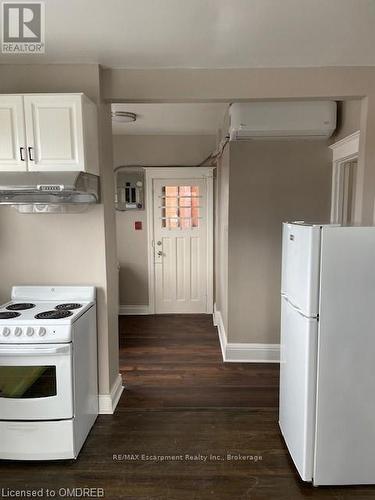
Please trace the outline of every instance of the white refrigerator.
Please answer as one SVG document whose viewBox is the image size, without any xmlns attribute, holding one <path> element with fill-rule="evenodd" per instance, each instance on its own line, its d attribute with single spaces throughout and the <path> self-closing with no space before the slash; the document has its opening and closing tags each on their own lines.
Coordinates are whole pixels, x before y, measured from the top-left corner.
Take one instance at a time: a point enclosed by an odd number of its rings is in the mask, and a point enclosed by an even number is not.
<svg viewBox="0 0 375 500">
<path fill-rule="evenodd" d="M 279 412 L 279 425 L 290 454 L 302 479 L 320 485 L 375 484 L 375 227 L 348 227 L 297 222 L 283 224 L 281 305 L 280 405 Z"/>
</svg>

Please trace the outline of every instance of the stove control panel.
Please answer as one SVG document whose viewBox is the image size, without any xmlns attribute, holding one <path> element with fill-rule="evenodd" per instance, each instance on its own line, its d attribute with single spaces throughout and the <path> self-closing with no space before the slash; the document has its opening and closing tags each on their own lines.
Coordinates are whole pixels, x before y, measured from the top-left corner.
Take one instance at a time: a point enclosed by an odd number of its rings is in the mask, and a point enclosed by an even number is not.
<svg viewBox="0 0 375 500">
<path fill-rule="evenodd" d="M 71 327 L 66 325 L 62 325 L 60 326 L 48 326 L 44 327 L 40 326 L 15 326 L 17 327 L 6 326 L 0 327 L 0 343 L 40 343 L 63 342 L 71 342 Z"/>
</svg>

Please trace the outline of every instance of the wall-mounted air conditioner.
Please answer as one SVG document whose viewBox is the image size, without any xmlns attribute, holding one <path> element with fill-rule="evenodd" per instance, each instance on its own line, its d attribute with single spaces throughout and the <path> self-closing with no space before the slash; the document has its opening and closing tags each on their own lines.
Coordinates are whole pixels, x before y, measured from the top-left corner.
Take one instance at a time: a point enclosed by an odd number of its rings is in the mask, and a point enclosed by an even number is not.
<svg viewBox="0 0 375 500">
<path fill-rule="evenodd" d="M 230 120 L 229 136 L 231 140 L 266 139 L 326 139 L 330 137 L 336 128 L 336 101 L 301 101 L 281 102 L 269 101 L 265 102 L 232 103 L 229 110 Z"/>
</svg>

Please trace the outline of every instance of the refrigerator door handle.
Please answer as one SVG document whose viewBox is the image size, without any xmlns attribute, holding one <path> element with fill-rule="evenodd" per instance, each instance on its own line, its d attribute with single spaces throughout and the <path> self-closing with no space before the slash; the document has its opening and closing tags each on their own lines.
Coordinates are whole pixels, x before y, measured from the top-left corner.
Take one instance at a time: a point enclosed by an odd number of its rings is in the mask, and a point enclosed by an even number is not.
<svg viewBox="0 0 375 500">
<path fill-rule="evenodd" d="M 299 307 L 291 301 L 287 295 L 282 293 L 281 295 L 293 308 L 297 311 L 301 311 L 300 307 Z"/>
<path fill-rule="evenodd" d="M 297 313 L 304 317 L 308 319 L 317 319 L 317 317 L 316 315 L 312 316 L 309 316 L 303 313 L 302 310 L 291 301 L 289 299 L 285 294 L 282 294 L 282 296 L 290 305 Z"/>
</svg>

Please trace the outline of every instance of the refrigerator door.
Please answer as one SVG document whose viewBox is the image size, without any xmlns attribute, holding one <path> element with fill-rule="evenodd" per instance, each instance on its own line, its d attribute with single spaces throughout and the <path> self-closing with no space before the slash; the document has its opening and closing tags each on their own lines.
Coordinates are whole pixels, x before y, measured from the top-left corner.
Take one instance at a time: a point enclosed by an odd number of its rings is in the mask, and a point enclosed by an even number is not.
<svg viewBox="0 0 375 500">
<path fill-rule="evenodd" d="M 316 317 L 318 313 L 319 291 L 320 251 L 320 244 L 321 226 L 317 225 L 309 225 L 288 223 L 284 223 L 283 228 L 283 250 L 282 273 L 282 294 L 299 310 L 306 316 L 311 317 Z"/>
<path fill-rule="evenodd" d="M 312 481 L 315 413 L 316 363 L 318 320 L 313 318 L 306 318 L 289 303 L 286 299 L 282 297 L 281 312 L 281 342 L 279 422 L 280 428 L 292 458 L 301 477 L 305 481 Z"/>
<path fill-rule="evenodd" d="M 314 485 L 375 484 L 375 300 L 375 227 L 339 227 L 322 229 L 321 289 L 318 355 L 316 425 L 316 437 Z"/>
</svg>

